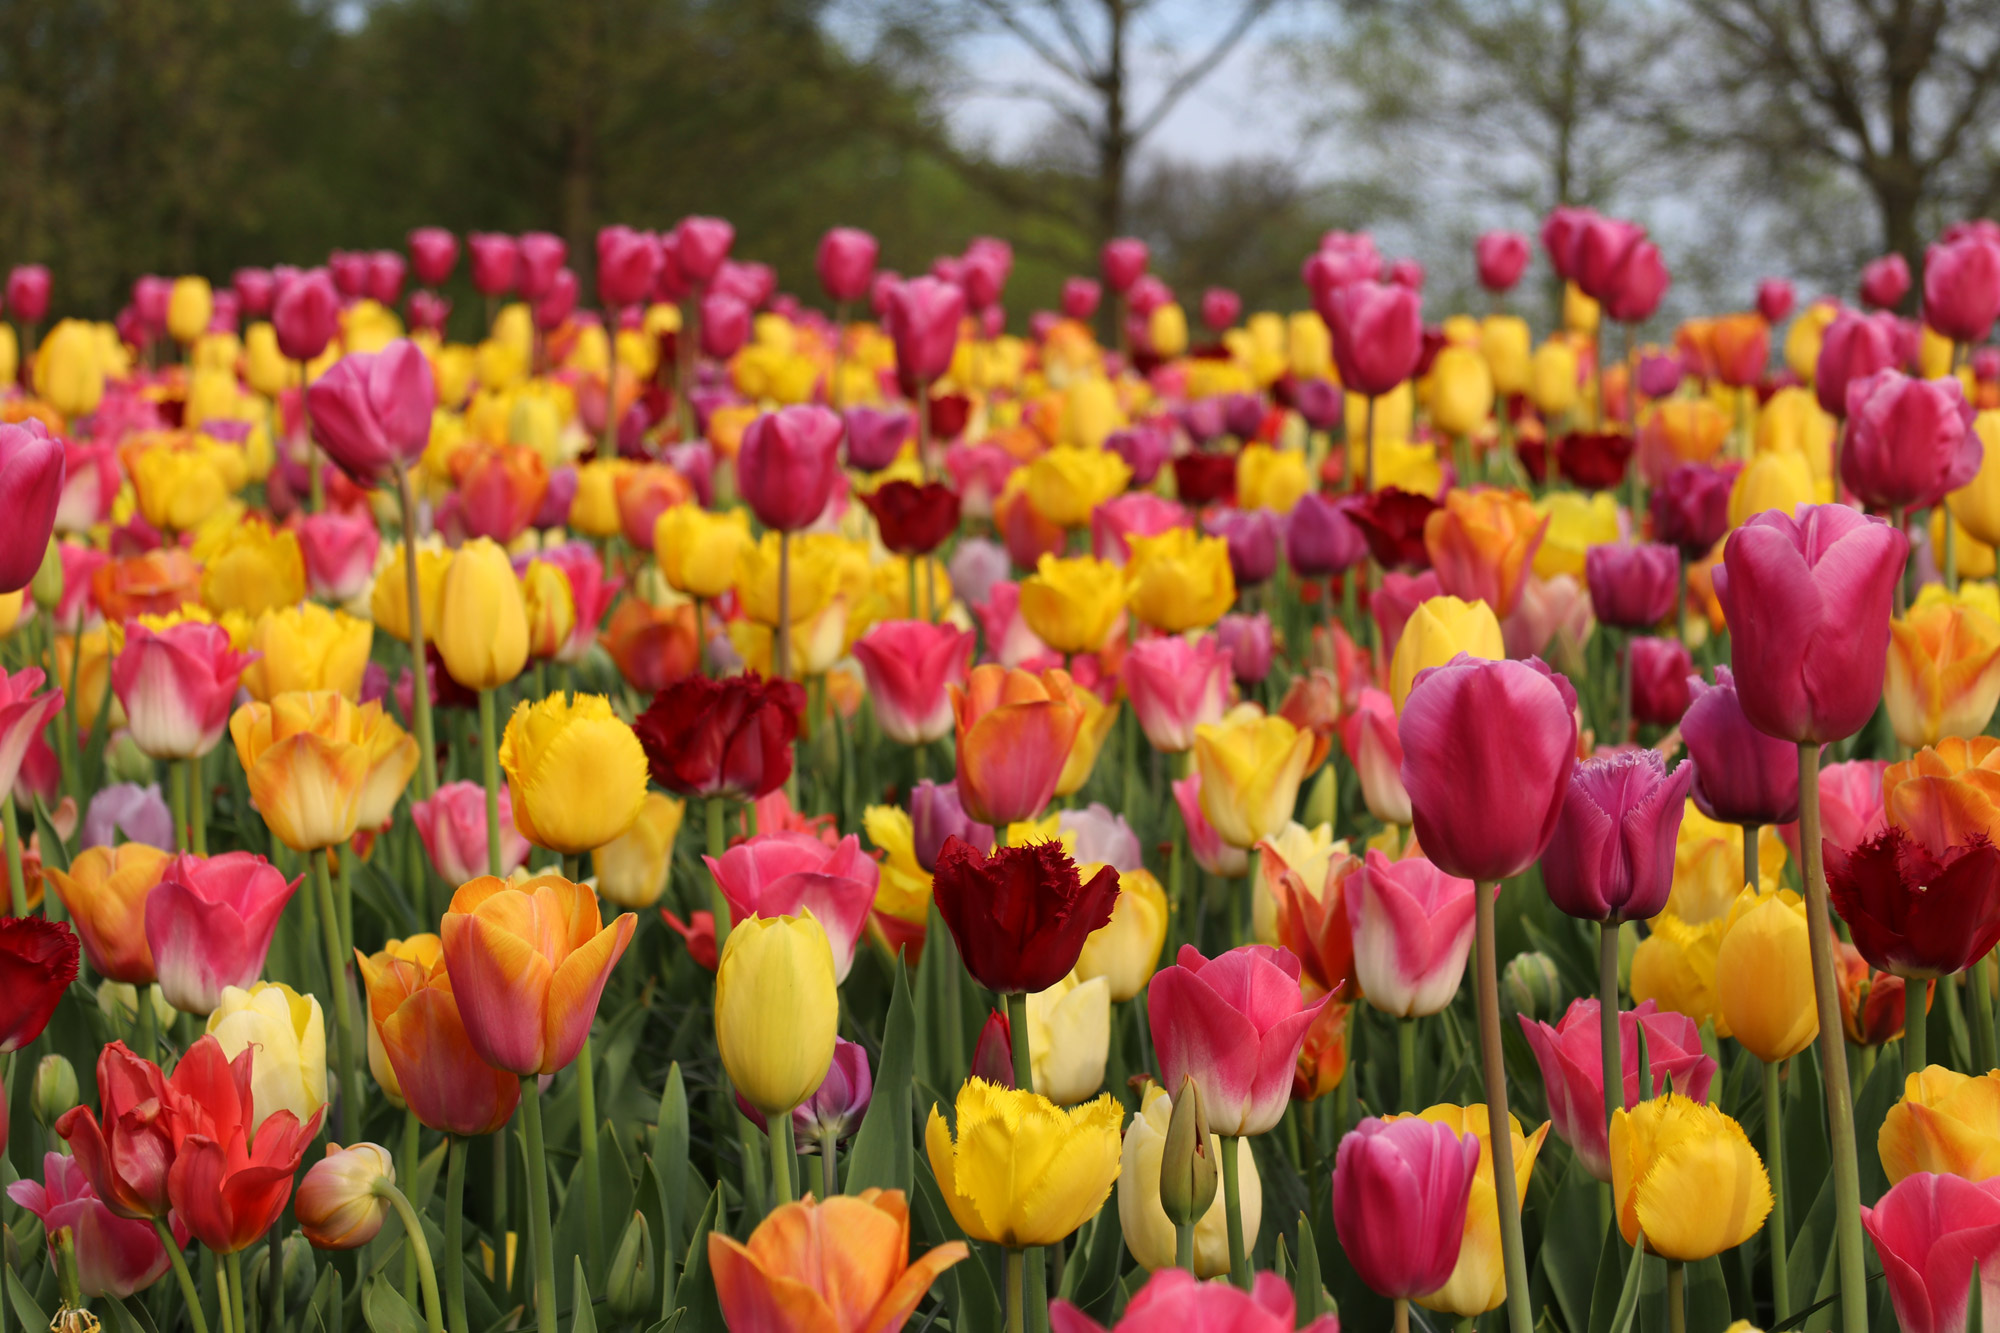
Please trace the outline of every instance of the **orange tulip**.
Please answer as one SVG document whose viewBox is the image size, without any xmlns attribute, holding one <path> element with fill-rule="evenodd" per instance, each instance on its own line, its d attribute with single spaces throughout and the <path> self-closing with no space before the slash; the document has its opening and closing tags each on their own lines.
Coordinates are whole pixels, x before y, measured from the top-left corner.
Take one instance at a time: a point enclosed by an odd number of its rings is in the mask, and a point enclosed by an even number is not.
<svg viewBox="0 0 2000 1333">
<path fill-rule="evenodd" d="M 901 1328 L 939 1275 L 969 1255 L 964 1241 L 946 1242 L 912 1263 L 908 1261 L 910 1235 L 907 1204 L 901 1192 L 869 1189 L 855 1196 L 837 1195 L 822 1202 L 811 1197 L 781 1206 L 759 1224 L 745 1244 L 714 1230 L 708 1238 L 708 1259 L 726 1326 L 769 1333 L 877 1333 Z"/>
<path fill-rule="evenodd" d="M 1648 481 L 1656 482 L 1677 464 L 1683 462 L 1708 462 L 1720 452 L 1730 433 L 1732 424 L 1728 416 L 1707 398 L 1677 398 L 1661 402 L 1646 419 L 1640 430 L 1639 447 L 1642 466 Z"/>
<path fill-rule="evenodd" d="M 1536 513 L 1530 499 L 1517 491 L 1491 489 L 1471 492 L 1456 490 L 1447 493 L 1445 506 L 1425 519 L 1424 544 L 1445 592 L 1465 600 L 1485 600 L 1502 619 L 1512 611 L 1549 522 L 1548 517 Z"/>
<path fill-rule="evenodd" d="M 656 606 L 637 596 L 626 596 L 612 614 L 598 638 L 624 678 L 642 697 L 654 694 L 694 671 L 699 665 L 700 650 L 694 605 L 686 602 L 674 607 Z"/>
<path fill-rule="evenodd" d="M 461 519 L 469 536 L 490 538 L 503 544 L 509 543 L 530 525 L 550 486 L 546 463 L 535 450 L 520 444 L 461 449 L 451 460 L 451 471 L 458 487 Z"/>
<path fill-rule="evenodd" d="M 691 499 L 693 494 L 689 484 L 680 474 L 664 464 L 651 464 L 639 467 L 614 479 L 614 492 L 622 532 L 628 542 L 642 551 L 652 549 L 653 532 L 659 515 Z"/>
<path fill-rule="evenodd" d="M 443 951 L 454 989 L 468 997 L 461 1012 L 472 1048 L 489 1064 L 522 1076 L 554 1073 L 571 1064 L 587 1037 L 604 985 L 635 932 L 636 916 L 627 912 L 604 928 L 595 892 L 553 874 L 542 874 L 516 884 L 487 875 L 459 887 L 442 922 Z"/>
<path fill-rule="evenodd" d="M 1331 1002 L 1323 1006 L 1309 1028 L 1294 1071 L 1292 1096 L 1294 1100 L 1313 1101 L 1337 1089 L 1347 1071 L 1349 1055 L 1349 1018 L 1353 1005 Z"/>
<path fill-rule="evenodd" d="M 437 935 L 419 935 L 406 940 L 392 940 L 380 954 L 356 956 L 367 990 L 369 1009 L 369 1058 L 372 1072 L 390 1100 L 413 1111 L 422 1125 L 460 1136 L 488 1134 L 507 1124 L 521 1095 L 519 1078 L 491 1066 L 475 1052 L 463 1023 Z"/>
<path fill-rule="evenodd" d="M 240 706 L 230 720 L 230 732 L 254 802 L 269 828 L 290 847 L 304 851 L 338 845 L 359 830 L 377 830 L 389 824 L 397 801 L 420 762 L 416 742 L 375 702 L 357 706 L 332 690 L 278 694 L 269 704 L 254 701 Z"/>
<path fill-rule="evenodd" d="M 1889 1110 L 1878 1134 L 1877 1148 L 1887 1180 L 1893 1185 L 1918 1172 L 1952 1174 L 1975 1182 L 2000 1176 L 2000 1070 L 1972 1077 L 1934 1065 L 1906 1077 L 1904 1098 Z"/>
<path fill-rule="evenodd" d="M 1706 322 L 1708 327 L 1704 359 L 1712 365 L 1713 376 L 1723 383 L 1738 388 L 1755 384 L 1767 370 L 1769 358 L 1769 325 L 1754 311 L 1722 316 Z"/>
<path fill-rule="evenodd" d="M 1947 737 L 1904 762 L 1888 766 L 1883 775 L 1883 796 L 1889 823 L 1912 834 L 1926 847 L 1937 849 L 1965 843 L 1976 833 L 2000 841 L 2000 740 L 1983 736 L 1967 738 Z"/>
<path fill-rule="evenodd" d="M 1836 938 L 1832 941 L 1836 979 L 1844 1026 L 1848 1039 L 1859 1046 L 1880 1046 L 1901 1036 L 1904 1030 L 1906 979 L 1889 973 L 1872 970 L 1856 947 Z M 1926 982 L 1926 1013 L 1934 1002 L 1935 980 Z"/>
<path fill-rule="evenodd" d="M 1084 709 L 1068 672 L 1054 668 L 1037 675 L 1024 670 L 984 664 L 973 669 L 965 686 L 949 685 L 956 720 L 958 793 L 967 813 L 979 822 L 1001 826 L 1034 817 L 1051 800 L 1084 720 Z"/>
<path fill-rule="evenodd" d="M 91 576 L 93 598 L 108 622 L 121 622 L 141 614 L 168 614 L 188 603 L 199 602 L 201 567 L 185 549 L 175 546 L 113 561 L 96 569 Z"/>
<path fill-rule="evenodd" d="M 1973 736 L 1984 730 L 2000 701 L 2000 623 L 1974 605 L 1949 595 L 1937 596 L 1928 587 L 1905 617 L 1892 621 L 1884 695 L 1894 732 L 1901 743 L 1914 747 L 1936 744 L 1944 736 Z"/>
<path fill-rule="evenodd" d="M 133 842 L 114 848 L 100 845 L 79 853 L 66 872 L 49 865 L 41 871 L 67 909 L 92 969 L 105 978 L 125 984 L 144 985 L 156 980 L 155 962 L 145 932 L 144 907 L 147 896 L 160 879 L 170 854 L 146 844 Z"/>
</svg>

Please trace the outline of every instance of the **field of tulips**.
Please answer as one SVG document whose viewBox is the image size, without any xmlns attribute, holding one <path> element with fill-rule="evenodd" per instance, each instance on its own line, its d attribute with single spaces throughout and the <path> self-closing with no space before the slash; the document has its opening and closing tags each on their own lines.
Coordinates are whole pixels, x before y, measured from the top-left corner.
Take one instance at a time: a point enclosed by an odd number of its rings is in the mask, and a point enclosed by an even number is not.
<svg viewBox="0 0 2000 1333">
<path fill-rule="evenodd" d="M 49 273 L 15 268 L 0 329 L 0 671 L 2 1330 L 65 1333 L 823 1333 L 1255 1333 L 1474 1328 L 1511 1333 L 2000 1327 L 2000 738 L 2000 453 L 2000 224 L 1962 223 L 1930 247 L 1917 290 L 1900 255 L 1867 267 L 1853 305 L 1767 280 L 1750 311 L 1654 327 L 1669 271 L 1641 227 L 1565 207 L 1530 238 L 1492 232 L 1472 254 L 1490 309 L 1425 322 L 1422 269 L 1337 232 L 1304 262 L 1300 311 L 1249 313 L 1223 288 L 1183 304 L 1125 238 L 1019 333 L 1005 326 L 1008 244 L 984 237 L 911 280 L 882 270 L 870 235 L 829 231 L 809 308 L 711 218 L 597 235 L 593 307 L 553 235 L 465 237 L 482 337 L 446 337 L 459 238 L 422 228 L 401 253 L 335 253 L 324 267 L 138 280 L 115 323 L 52 318 Z M 1564 289 L 1560 327 L 1535 335 L 1517 287 L 1530 269 Z"/>
</svg>

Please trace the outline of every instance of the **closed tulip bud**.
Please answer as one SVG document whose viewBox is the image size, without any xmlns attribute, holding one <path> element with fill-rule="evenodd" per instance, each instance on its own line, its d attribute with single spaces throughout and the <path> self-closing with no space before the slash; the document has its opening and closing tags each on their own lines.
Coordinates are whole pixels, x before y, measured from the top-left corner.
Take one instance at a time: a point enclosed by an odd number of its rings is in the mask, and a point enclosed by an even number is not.
<svg viewBox="0 0 2000 1333">
<path fill-rule="evenodd" d="M 295 362 L 306 362 L 318 359 L 339 330 L 340 297 L 328 272 L 322 268 L 315 268 L 299 275 L 280 287 L 272 311 L 272 323 L 276 332 L 279 349 L 286 358 Z"/>
<path fill-rule="evenodd" d="M 395 1168 L 389 1151 L 371 1142 L 344 1147 L 329 1142 L 325 1157 L 314 1164 L 298 1187 L 293 1206 L 302 1230 L 313 1247 L 328 1250 L 350 1250 L 366 1244 L 378 1234 L 391 1208 L 388 1196 L 377 1189 L 378 1182 L 394 1186 Z"/>
<path fill-rule="evenodd" d="M 907 379 L 925 385 L 946 373 L 950 368 L 966 306 L 963 289 L 927 275 L 895 285 L 891 291 L 885 323 L 894 344 L 898 369 Z"/>
<path fill-rule="evenodd" d="M 795 917 L 747 917 L 730 931 L 720 958 L 716 978 L 715 1026 L 718 1049 L 733 1086 L 765 1116 L 786 1115 L 813 1095 L 825 1077 L 833 1057 L 838 1004 L 832 950 L 818 921 L 809 913 Z"/>
<path fill-rule="evenodd" d="M 1974 414 L 1957 379 L 1916 380 L 1894 370 L 1886 370 L 1850 382 L 1847 393 L 1848 432 L 1840 454 L 1841 480 L 1865 502 L 1879 509 L 1929 506 L 1975 479 L 1982 463 L 1983 445 L 1973 428 Z"/>
<path fill-rule="evenodd" d="M 1864 303 L 1878 309 L 1888 309 L 1899 305 L 1910 289 L 1911 277 L 1908 262 L 1901 253 L 1890 253 L 1869 262 L 1862 269 L 1859 291 Z"/>
<path fill-rule="evenodd" d="M 198 276 L 184 276 L 173 281 L 166 318 L 166 328 L 175 341 L 185 346 L 192 344 L 207 331 L 214 306 L 213 297 L 208 280 Z"/>
<path fill-rule="evenodd" d="M 230 1059 L 254 1047 L 256 1052 L 250 1082 L 255 1118 L 258 1122 L 277 1111 L 289 1111 L 304 1123 L 324 1106 L 328 1098 L 325 1019 L 317 997 L 300 994 L 281 983 L 254 982 L 248 989 L 225 985 L 205 1027 Z"/>
<path fill-rule="evenodd" d="M 1212 1140 L 1199 1089 L 1192 1077 L 1184 1075 L 1174 1103 L 1161 1153 L 1159 1191 L 1160 1204 L 1169 1221 L 1177 1227 L 1192 1224 L 1205 1216 L 1214 1201 L 1218 1181 L 1218 1165 L 1212 1153 Z"/>
<path fill-rule="evenodd" d="M 1559 972 L 1551 958 L 1545 953 L 1534 951 L 1516 955 L 1503 971 L 1500 983 L 1501 1001 L 1508 1011 L 1530 1022 L 1544 1021 L 1555 1016 L 1563 1006 L 1564 991 Z"/>
<path fill-rule="evenodd" d="M 1332 1183 L 1332 1211 L 1340 1241 L 1362 1281 L 1378 1294 L 1403 1301 L 1440 1290 L 1451 1280 L 1463 1250 L 1479 1166 L 1486 1164 L 1483 1137 L 1427 1118 L 1399 1117 L 1386 1121 L 1370 1117 L 1340 1141 Z"/>
<path fill-rule="evenodd" d="M 794 532 L 811 524 L 825 508 L 839 474 L 839 443 L 844 431 L 840 416 L 823 407 L 797 405 L 757 418 L 745 433 L 737 462 L 738 484 L 753 512 L 766 527 Z"/>
<path fill-rule="evenodd" d="M 652 1260 L 653 1249 L 649 1224 L 643 1212 L 635 1210 L 620 1236 L 608 1270 L 606 1293 L 607 1302 L 611 1309 L 621 1314 L 632 1315 L 651 1306 L 654 1301 L 655 1277 Z"/>
<path fill-rule="evenodd" d="M 1530 246 L 1527 237 L 1512 231 L 1491 231 L 1482 234 L 1476 241 L 1475 252 L 1479 281 L 1488 291 L 1503 293 L 1512 289 L 1522 277 L 1530 257 Z"/>
<path fill-rule="evenodd" d="M 1517 316 L 1489 315 L 1481 322 L 1479 349 L 1488 366 L 1495 391 L 1500 395 L 1517 396 L 1528 392 L 1532 384 L 1531 359 L 1532 335 L 1527 322 Z"/>
<path fill-rule="evenodd" d="M 47 1130 L 59 1117 L 79 1103 L 79 1085 L 75 1069 L 68 1059 L 58 1052 L 42 1056 L 37 1066 L 30 1094 L 30 1106 L 35 1119 Z"/>
<path fill-rule="evenodd" d="M 1415 374 L 1422 351 L 1421 298 L 1417 292 L 1397 284 L 1384 285 L 1364 279 L 1316 293 L 1315 303 L 1332 332 L 1334 356 L 1342 384 L 1353 392 L 1375 397 L 1385 394 Z"/>
<path fill-rule="evenodd" d="M 433 411 L 438 403 L 436 380 L 429 361 L 415 344 L 399 338 L 375 353 L 351 352 L 317 379 L 306 392 L 314 438 L 348 475 L 364 485 L 379 483 L 399 468 L 416 464 L 430 444 Z"/>
</svg>

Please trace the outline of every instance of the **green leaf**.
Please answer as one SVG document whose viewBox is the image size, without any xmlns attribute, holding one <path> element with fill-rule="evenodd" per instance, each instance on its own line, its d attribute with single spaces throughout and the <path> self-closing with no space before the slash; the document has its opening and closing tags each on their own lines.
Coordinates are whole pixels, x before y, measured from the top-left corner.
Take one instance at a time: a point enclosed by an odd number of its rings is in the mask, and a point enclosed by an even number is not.
<svg viewBox="0 0 2000 1333">
<path fill-rule="evenodd" d="M 915 1040 L 915 1017 L 906 968 L 899 964 L 895 969 L 894 990 L 885 1029 L 873 1099 L 851 1149 L 846 1180 L 846 1191 L 856 1194 L 868 1188 L 894 1188 L 910 1194 L 914 1173 L 911 1093 Z"/>
<path fill-rule="evenodd" d="M 573 1282 L 572 1287 L 574 1304 L 571 1328 L 571 1333 L 596 1333 L 594 1311 L 584 1266 L 583 1258 L 580 1254 L 573 1257 Z"/>
<path fill-rule="evenodd" d="M 689 1111 L 683 1076 L 677 1061 L 670 1066 L 660 1102 L 657 1127 L 654 1135 L 652 1156 L 665 1225 L 660 1228 L 661 1242 L 668 1255 L 679 1255 L 682 1250 L 682 1238 L 689 1221 L 688 1212 L 687 1170 L 689 1154 Z"/>
<path fill-rule="evenodd" d="M 1307 1213 L 1301 1212 L 1298 1218 L 1299 1256 L 1298 1266 L 1294 1281 L 1294 1297 L 1298 1320 L 1301 1325 L 1308 1324 L 1320 1315 L 1322 1298 L 1317 1244 Z"/>
<path fill-rule="evenodd" d="M 363 1292 L 362 1303 L 363 1318 L 372 1333 L 426 1333 L 426 1325 L 418 1313 L 387 1278 L 379 1274 L 369 1280 Z"/>
<path fill-rule="evenodd" d="M 1889 1111 L 1903 1095 L 1905 1082 L 1899 1061 L 1878 1059 L 1858 1098 L 1855 1113 L 1855 1139 L 1858 1146 L 1860 1197 L 1863 1205 L 1874 1206 L 1888 1190 L 1889 1184 L 1876 1147 L 1881 1127 Z"/>
<path fill-rule="evenodd" d="M 1125 1250 L 1121 1216 L 1114 1198 L 1101 1208 L 1091 1235 L 1087 1256 L 1076 1256 L 1072 1265 L 1082 1267 L 1081 1277 L 1074 1285 L 1072 1302 L 1094 1317 L 1107 1320 Z M 1316 1276 L 1316 1258 L 1311 1265 Z M 1097 1315 L 1099 1308 L 1105 1313 Z"/>
<path fill-rule="evenodd" d="M 1622 1296 L 1627 1274 L 1627 1262 L 1630 1252 L 1615 1228 L 1607 1228 L 1602 1242 L 1592 1291 L 1587 1329 L 1589 1333 L 1610 1333 Z"/>
<path fill-rule="evenodd" d="M 1574 1154 L 1557 1190 L 1554 1205 L 1545 1213 L 1543 1238 L 1539 1250 L 1540 1261 L 1566 1328 L 1582 1330 L 1589 1325 L 1598 1258 L 1610 1229 L 1605 1226 L 1600 1199 L 1601 1187 Z"/>
<path fill-rule="evenodd" d="M 720 1211 L 722 1186 L 718 1185 L 711 1194 L 708 1203 L 696 1225 L 688 1247 L 680 1279 L 675 1289 L 674 1303 L 681 1312 L 686 1333 L 727 1333 L 723 1320 L 707 1260 L 708 1236 Z"/>
<path fill-rule="evenodd" d="M 49 1328 L 49 1316 L 42 1311 L 26 1288 L 22 1278 L 8 1270 L 0 1270 L 0 1279 L 5 1281 L 8 1297 L 16 1316 L 26 1330 L 37 1331 Z"/>
<path fill-rule="evenodd" d="M 70 857 L 67 845 L 56 831 L 43 801 L 38 795 L 33 801 L 34 823 L 38 832 L 40 853 L 44 866 L 67 872 L 70 867 Z"/>
<path fill-rule="evenodd" d="M 662 1317 L 671 1314 L 675 1272 L 669 1267 L 676 1252 L 668 1245 L 661 1189 L 650 1154 L 641 1157 L 640 1177 L 635 1194 L 635 1207 L 645 1218 L 652 1244 L 651 1264 L 661 1292 Z"/>
<path fill-rule="evenodd" d="M 1712 1256 L 1708 1259 L 1686 1265 L 1684 1271 L 1684 1292 L 1687 1326 L 1692 1329 L 1725 1329 L 1733 1320 L 1725 1274 L 1719 1257 Z"/>
</svg>

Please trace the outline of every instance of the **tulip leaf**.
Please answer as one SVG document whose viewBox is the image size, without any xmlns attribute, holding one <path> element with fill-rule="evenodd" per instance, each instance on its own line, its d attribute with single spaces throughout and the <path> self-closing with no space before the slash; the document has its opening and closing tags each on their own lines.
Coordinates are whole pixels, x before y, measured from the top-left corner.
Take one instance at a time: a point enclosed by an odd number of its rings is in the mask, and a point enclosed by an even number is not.
<svg viewBox="0 0 2000 1333">
<path fill-rule="evenodd" d="M 1831 1176 L 1831 1158 L 1825 1124 L 1827 1106 L 1820 1066 L 1818 1048 L 1816 1044 L 1790 1061 L 1786 1082 L 1786 1119 L 1784 1130 L 1787 1180 L 1809 1188 L 1809 1182 L 1826 1182 Z M 1831 1237 L 1831 1223 L 1818 1233 L 1823 1238 Z"/>
<path fill-rule="evenodd" d="M 847 1193 L 857 1193 L 869 1188 L 894 1188 L 910 1194 L 914 1172 L 911 1090 L 916 1039 L 916 1022 L 906 966 L 895 966 L 894 989 L 886 1024 L 871 1104 L 851 1148 L 846 1181 Z"/>
<path fill-rule="evenodd" d="M 1824 1177 L 1814 1201 L 1795 1233 L 1788 1260 L 1792 1305 L 1795 1310 L 1812 1302 L 1821 1273 L 1831 1271 L 1835 1246 L 1834 1204 L 1831 1177 Z"/>
<path fill-rule="evenodd" d="M 1890 1187 L 1883 1169 L 1879 1151 L 1874 1150 L 1881 1128 L 1889 1111 L 1904 1094 L 1904 1082 L 1900 1062 L 1892 1060 L 1878 1060 L 1862 1089 L 1856 1105 L 1854 1133 L 1857 1144 L 1865 1146 L 1859 1154 L 1860 1199 L 1864 1205 L 1873 1206 Z"/>
<path fill-rule="evenodd" d="M 1588 1333 L 1610 1333 L 1626 1280 L 1630 1253 L 1616 1227 L 1606 1227 L 1604 1233 L 1591 1294 L 1588 1324 L 1575 1327 L 1588 1329 Z M 1545 1253 L 1549 1243 L 1544 1240 Z"/>
<path fill-rule="evenodd" d="M 1299 1259 L 1294 1281 L 1294 1297 L 1298 1320 L 1301 1325 L 1310 1324 L 1321 1312 L 1322 1297 L 1317 1243 L 1307 1213 L 1301 1212 L 1298 1217 Z"/>
<path fill-rule="evenodd" d="M 6 1291 L 15 1314 L 26 1330 L 39 1330 L 49 1328 L 49 1316 L 40 1309 L 34 1298 L 27 1290 L 24 1282 L 19 1275 L 8 1270 L 4 1275 Z"/>
<path fill-rule="evenodd" d="M 988 1253 L 998 1255 L 995 1247 L 971 1242 L 969 1257 L 945 1272 L 936 1289 L 946 1306 L 954 1333 L 1000 1333 L 1003 1315 L 999 1291 L 987 1262 Z M 925 1236 L 927 1245 L 951 1240 L 967 1240 L 943 1200 L 927 1159 L 919 1159 L 914 1166 L 913 1234 Z"/>
<path fill-rule="evenodd" d="M 1697 1329 L 1725 1329 L 1733 1318 L 1726 1276 L 1719 1257 L 1712 1256 L 1699 1262 L 1686 1264 L 1684 1272 L 1684 1292 L 1687 1327 Z"/>
<path fill-rule="evenodd" d="M 574 1267 L 572 1289 L 574 1296 L 573 1315 L 569 1333 L 596 1333 L 596 1325 L 592 1300 L 589 1290 L 582 1254 L 577 1254 L 572 1258 Z"/>
<path fill-rule="evenodd" d="M 1571 1154 L 1569 1168 L 1564 1174 L 1549 1207 L 1543 1211 L 1544 1227 L 1539 1253 L 1542 1267 L 1566 1327 L 1580 1331 L 1588 1326 L 1597 1261 L 1607 1230 L 1599 1200 L 1600 1187 L 1576 1155 Z"/>
<path fill-rule="evenodd" d="M 326 1333 L 341 1333 L 344 1298 L 343 1291 L 344 1279 L 334 1266 L 330 1264 L 322 1268 L 311 1299 L 309 1307 Z"/>
<path fill-rule="evenodd" d="M 418 1313 L 387 1278 L 379 1274 L 367 1281 L 362 1298 L 362 1315 L 371 1333 L 425 1333 L 426 1325 Z"/>
<path fill-rule="evenodd" d="M 44 802 L 37 795 L 33 800 L 34 821 L 39 837 L 39 851 L 44 866 L 67 872 L 70 867 L 70 856 L 67 844 L 56 831 Z"/>
<path fill-rule="evenodd" d="M 664 1222 L 658 1233 L 669 1255 L 681 1254 L 683 1233 L 688 1224 L 688 1206 L 689 1110 L 684 1081 L 679 1062 L 670 1065 L 660 1101 L 657 1126 L 653 1140 L 652 1158 Z"/>
<path fill-rule="evenodd" d="M 1968 1300 L 1964 1325 L 1968 1329 L 1984 1329 L 1983 1308 L 1983 1298 L 1978 1261 L 1975 1260 L 1970 1274 Z"/>
<path fill-rule="evenodd" d="M 1074 1288 L 1073 1303 L 1102 1322 L 1108 1322 L 1122 1260 L 1125 1251 L 1121 1217 L 1115 1199 L 1110 1199 L 1099 1212 L 1090 1239 L 1087 1256 L 1077 1256 L 1081 1261 L 1082 1273 Z M 1313 1275 L 1317 1279 L 1317 1259 L 1315 1255 L 1310 1262 Z M 1301 1236 L 1310 1237 L 1310 1230 L 1303 1230 Z"/>
<path fill-rule="evenodd" d="M 722 1186 L 717 1184 L 695 1226 L 674 1294 L 674 1304 L 680 1310 L 687 1333 L 726 1333 L 707 1257 L 709 1233 L 720 1213 Z"/>
<path fill-rule="evenodd" d="M 635 1196 L 635 1207 L 645 1218 L 652 1251 L 650 1258 L 662 1295 L 662 1317 L 671 1314 L 675 1272 L 671 1265 L 677 1252 L 666 1235 L 667 1227 L 662 1188 L 654 1168 L 652 1155 L 641 1156 L 640 1174 Z"/>
</svg>

